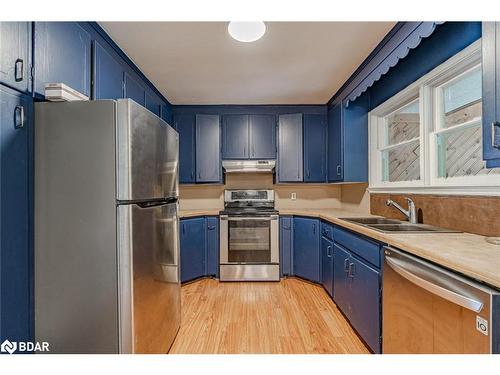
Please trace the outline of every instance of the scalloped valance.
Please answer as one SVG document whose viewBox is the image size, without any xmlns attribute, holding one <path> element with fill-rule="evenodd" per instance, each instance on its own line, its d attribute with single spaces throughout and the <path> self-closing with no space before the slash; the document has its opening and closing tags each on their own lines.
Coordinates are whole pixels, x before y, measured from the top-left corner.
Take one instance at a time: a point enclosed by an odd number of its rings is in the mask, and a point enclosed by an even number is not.
<svg viewBox="0 0 500 375">
<path fill-rule="evenodd" d="M 402 59 L 408 55 L 409 51 L 417 47 L 423 39 L 429 37 L 434 31 L 437 25 L 444 23 L 445 22 L 415 22 L 411 23 L 407 23 L 408 27 L 412 27 L 414 29 L 408 33 L 407 36 L 396 45 L 388 46 L 388 48 L 393 48 L 382 61 L 371 61 L 366 68 L 371 69 L 366 72 L 366 77 L 362 79 L 345 99 L 345 105 L 348 106 L 350 101 L 353 101 L 362 94 L 376 82 Z"/>
</svg>

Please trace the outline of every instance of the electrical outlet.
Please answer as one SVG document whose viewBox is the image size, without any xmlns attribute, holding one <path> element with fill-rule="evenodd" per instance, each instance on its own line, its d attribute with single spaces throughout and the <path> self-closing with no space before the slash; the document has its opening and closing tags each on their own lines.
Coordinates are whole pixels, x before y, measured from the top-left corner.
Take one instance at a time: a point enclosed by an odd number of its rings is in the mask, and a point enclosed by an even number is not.
<svg viewBox="0 0 500 375">
<path fill-rule="evenodd" d="M 293 192 L 291 194 L 291 200 L 296 200 L 296 194 L 297 193 Z"/>
</svg>

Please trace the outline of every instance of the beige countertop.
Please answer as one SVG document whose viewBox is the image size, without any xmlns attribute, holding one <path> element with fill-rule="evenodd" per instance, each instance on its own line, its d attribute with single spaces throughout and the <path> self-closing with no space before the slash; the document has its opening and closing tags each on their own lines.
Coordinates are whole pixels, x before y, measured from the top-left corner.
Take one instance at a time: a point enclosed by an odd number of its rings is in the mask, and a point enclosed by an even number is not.
<svg viewBox="0 0 500 375">
<path fill-rule="evenodd" d="M 317 217 L 365 235 L 446 267 L 478 280 L 489 284 L 500 289 L 500 246 L 487 243 L 484 236 L 467 233 L 420 233 L 416 234 L 400 233 L 384 233 L 340 219 L 351 217 L 367 217 L 372 215 L 337 209 L 279 209 L 280 215 L 295 215 Z M 181 217 L 208 215 L 218 215 L 218 210 L 188 210 L 179 212 Z"/>
</svg>

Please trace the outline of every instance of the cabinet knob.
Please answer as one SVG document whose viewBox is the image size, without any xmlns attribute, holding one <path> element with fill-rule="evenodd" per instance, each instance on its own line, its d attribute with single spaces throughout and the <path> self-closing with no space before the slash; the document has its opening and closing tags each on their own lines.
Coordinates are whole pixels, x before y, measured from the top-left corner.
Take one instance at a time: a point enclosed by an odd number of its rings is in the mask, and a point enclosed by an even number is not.
<svg viewBox="0 0 500 375">
<path fill-rule="evenodd" d="M 350 263 L 349 265 L 348 272 L 348 277 L 354 277 L 355 268 L 355 264 L 354 263 Z"/>
<path fill-rule="evenodd" d="M 349 258 L 346 258 L 344 261 L 344 272 L 348 272 L 349 270 Z"/>
<path fill-rule="evenodd" d="M 341 174 L 341 166 L 339 165 L 337 165 L 337 167 L 336 171 L 338 176 L 342 175 Z"/>
</svg>

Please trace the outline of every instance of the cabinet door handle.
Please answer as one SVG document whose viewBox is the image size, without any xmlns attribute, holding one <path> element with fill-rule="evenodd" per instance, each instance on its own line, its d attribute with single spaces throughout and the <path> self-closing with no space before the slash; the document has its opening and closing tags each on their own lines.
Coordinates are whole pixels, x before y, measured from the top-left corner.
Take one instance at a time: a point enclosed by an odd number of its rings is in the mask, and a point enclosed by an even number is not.
<svg viewBox="0 0 500 375">
<path fill-rule="evenodd" d="M 191 171 L 191 179 L 194 180 L 194 173 L 195 172 Z"/>
<path fill-rule="evenodd" d="M 349 258 L 346 258 L 344 261 L 344 272 L 349 272 Z"/>
<path fill-rule="evenodd" d="M 497 143 L 496 140 L 496 128 L 500 128 L 500 122 L 496 121 L 491 123 L 491 139 L 492 147 L 495 148 L 500 149 L 500 143 Z M 498 137 L 499 138 L 500 140 L 500 137 Z"/>
<path fill-rule="evenodd" d="M 349 265 L 348 272 L 348 277 L 354 277 L 355 269 L 355 265 L 354 263 L 350 263 Z"/>
<path fill-rule="evenodd" d="M 185 234 L 185 225 L 183 222 L 182 227 L 182 233 Z"/>
<path fill-rule="evenodd" d="M 18 82 L 22 81 L 24 78 L 24 63 L 23 59 L 18 58 L 15 62 L 15 70 L 14 74 L 15 78 L 15 81 Z"/>
<path fill-rule="evenodd" d="M 332 254 L 331 249 L 332 251 L 332 247 L 330 246 L 331 245 L 327 246 L 327 256 L 331 258 Z"/>
<path fill-rule="evenodd" d="M 336 171 L 338 176 L 342 175 L 341 174 L 341 166 L 339 165 L 337 165 Z"/>
<path fill-rule="evenodd" d="M 201 180 L 201 172 L 198 172 L 198 179 Z"/>
<path fill-rule="evenodd" d="M 313 234 L 316 234 L 316 225 L 314 224 L 312 224 Z"/>
<path fill-rule="evenodd" d="M 214 230 L 215 228 L 215 226 L 208 226 L 208 230 Z"/>
<path fill-rule="evenodd" d="M 15 127 L 16 129 L 23 128 L 24 126 L 24 107 L 20 105 L 17 105 L 15 108 Z"/>
</svg>

